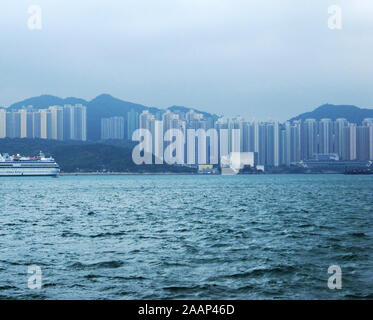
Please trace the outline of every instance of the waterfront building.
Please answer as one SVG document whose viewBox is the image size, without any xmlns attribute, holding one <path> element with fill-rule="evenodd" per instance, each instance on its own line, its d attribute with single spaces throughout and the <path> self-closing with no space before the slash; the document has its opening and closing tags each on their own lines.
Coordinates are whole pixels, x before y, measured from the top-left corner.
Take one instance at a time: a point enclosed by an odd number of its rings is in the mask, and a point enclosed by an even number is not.
<svg viewBox="0 0 373 320">
<path fill-rule="evenodd" d="M 340 158 L 344 157 L 343 156 L 344 151 L 345 147 L 343 141 L 343 128 L 347 127 L 348 126 L 348 122 L 347 120 L 343 118 L 339 118 L 338 120 L 337 118 L 334 124 L 334 145 L 333 152 L 339 155 Z"/>
<path fill-rule="evenodd" d="M 64 105 L 63 112 L 63 124 L 64 128 L 63 130 L 64 136 L 64 140 L 74 140 L 75 135 L 74 130 L 75 115 L 74 108 L 72 105 Z"/>
<path fill-rule="evenodd" d="M 130 112 L 127 113 L 127 138 L 128 140 L 132 140 L 132 138 L 133 132 L 139 128 L 139 114 L 133 109 L 131 109 Z"/>
<path fill-rule="evenodd" d="M 63 140 L 64 138 L 64 108 L 59 106 L 52 106 L 50 107 L 49 108 L 51 121 L 50 126 L 51 135 L 50 133 L 50 139 L 57 140 Z"/>
<path fill-rule="evenodd" d="M 304 160 L 308 160 L 314 158 L 315 154 L 319 153 L 318 152 L 318 125 L 316 120 L 314 119 L 307 119 L 302 123 L 301 144 L 301 158 Z"/>
<path fill-rule="evenodd" d="M 6 119 L 7 113 L 5 109 L 1 109 L 0 107 L 0 139 L 3 138 L 5 138 L 7 136 L 6 133 Z"/>
<path fill-rule="evenodd" d="M 125 135 L 124 120 L 126 120 L 122 117 L 112 117 L 110 118 L 102 118 L 101 121 L 101 138 L 102 140 L 115 139 L 120 139 L 120 140 L 124 139 Z"/>
<path fill-rule="evenodd" d="M 333 149 L 332 144 L 333 146 L 333 128 L 331 119 L 321 119 L 319 123 L 319 148 L 318 153 L 325 154 L 327 154 L 332 153 Z"/>
<path fill-rule="evenodd" d="M 80 105 L 74 106 L 67 106 L 62 107 L 60 106 L 52 106 L 47 109 L 34 110 L 31 106 L 17 110 L 13 110 L 7 111 L 3 109 L 0 114 L 0 124 L 5 121 L 5 125 L 1 126 L 0 131 L 0 137 L 3 136 L 11 138 L 36 138 L 60 140 L 86 140 L 86 107 Z"/>
<path fill-rule="evenodd" d="M 20 138 L 27 138 L 27 111 L 26 109 L 22 109 L 20 110 L 19 111 L 20 129 Z"/>
<path fill-rule="evenodd" d="M 367 126 L 358 126 L 356 130 L 356 157 L 358 161 L 370 160 L 370 128 Z"/>
<path fill-rule="evenodd" d="M 13 138 L 20 138 L 21 134 L 20 125 L 20 113 L 16 111 L 9 111 L 11 112 L 7 112 L 6 119 L 6 137 Z"/>
<path fill-rule="evenodd" d="M 86 117 L 87 119 L 86 111 L 86 107 L 80 104 L 76 104 L 74 108 L 74 136 L 73 140 L 87 141 L 87 134 Z"/>
</svg>

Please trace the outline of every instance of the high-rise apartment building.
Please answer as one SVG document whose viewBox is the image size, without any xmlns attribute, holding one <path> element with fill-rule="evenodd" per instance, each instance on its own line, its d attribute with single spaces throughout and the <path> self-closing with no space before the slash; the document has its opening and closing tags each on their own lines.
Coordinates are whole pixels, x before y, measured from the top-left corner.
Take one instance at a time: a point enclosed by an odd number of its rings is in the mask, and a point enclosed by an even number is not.
<svg viewBox="0 0 373 320">
<path fill-rule="evenodd" d="M 301 146 L 301 158 L 304 160 L 309 160 L 314 158 L 314 155 L 318 153 L 318 124 L 316 120 L 314 119 L 307 119 L 302 123 Z"/>
<path fill-rule="evenodd" d="M 5 109 L 0 109 L 0 139 L 3 138 L 4 138 L 8 135 L 5 134 L 7 133 L 6 126 L 6 117 L 7 113 Z"/>
<path fill-rule="evenodd" d="M 132 136 L 134 131 L 139 128 L 139 114 L 133 109 L 131 109 L 129 113 L 128 111 L 127 118 L 127 138 L 128 140 L 132 140 Z"/>
<path fill-rule="evenodd" d="M 360 126 L 356 128 L 356 154 L 357 160 L 363 161 L 368 160 L 370 160 L 370 150 L 369 146 L 370 142 L 370 128 L 367 126 Z"/>
<path fill-rule="evenodd" d="M 11 112 L 7 112 L 6 119 L 6 136 L 10 138 L 20 138 L 21 134 L 21 132 L 20 113 L 16 111 L 9 111 Z"/>
<path fill-rule="evenodd" d="M 71 139 L 75 140 L 86 141 L 87 139 L 87 130 L 86 117 L 87 119 L 86 111 L 86 107 L 80 104 L 76 104 L 74 108 L 74 138 Z"/>
<path fill-rule="evenodd" d="M 41 109 L 40 111 L 39 109 L 40 115 L 40 125 L 41 133 L 40 135 L 41 139 L 51 139 L 51 114 L 49 110 L 45 109 Z"/>
<path fill-rule="evenodd" d="M 340 118 L 335 121 L 334 126 L 334 142 L 333 153 L 337 154 L 341 159 L 343 157 L 341 156 L 345 153 L 344 150 L 345 147 L 343 143 L 343 132 L 344 128 L 348 126 L 348 122 L 345 118 Z"/>
<path fill-rule="evenodd" d="M 27 138 L 27 115 L 28 111 L 25 109 L 21 109 L 20 111 L 19 109 L 20 127 L 20 138 Z"/>
<path fill-rule="evenodd" d="M 86 111 L 86 107 L 80 104 L 74 106 L 70 105 L 65 105 L 63 108 L 63 130 L 62 128 L 64 140 L 74 140 L 87 141 L 87 128 L 86 117 L 87 119 Z"/>
<path fill-rule="evenodd" d="M 50 138 L 54 140 L 63 140 L 64 136 L 64 111 L 63 107 L 57 106 L 50 106 L 49 109 L 51 121 L 50 126 L 51 130 L 51 134 Z"/>
<path fill-rule="evenodd" d="M 102 118 L 101 121 L 101 139 L 103 140 L 114 139 L 118 139 L 122 140 L 126 137 L 125 136 L 124 117 L 112 117 L 110 118 Z"/>
<path fill-rule="evenodd" d="M 86 107 L 79 105 L 74 106 L 67 106 L 63 107 L 57 106 L 52 106 L 47 109 L 34 110 L 31 106 L 17 110 L 10 110 L 0 109 L 0 137 L 19 138 L 36 138 L 60 140 L 86 140 Z"/>
<path fill-rule="evenodd" d="M 321 154 L 331 154 L 333 150 L 333 128 L 331 119 L 321 119 L 319 123 L 319 148 L 318 153 Z"/>
<path fill-rule="evenodd" d="M 373 118 L 366 118 L 368 119 L 364 119 L 364 120 L 362 123 L 363 126 L 367 126 L 369 131 L 369 144 L 368 148 L 369 152 L 369 160 L 373 160 Z"/>
</svg>

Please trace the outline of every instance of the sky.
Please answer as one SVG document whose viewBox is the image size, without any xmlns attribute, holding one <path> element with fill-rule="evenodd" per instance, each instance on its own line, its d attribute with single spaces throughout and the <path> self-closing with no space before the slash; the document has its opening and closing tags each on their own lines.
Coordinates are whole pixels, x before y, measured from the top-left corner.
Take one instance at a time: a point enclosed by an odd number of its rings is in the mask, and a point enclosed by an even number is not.
<svg viewBox="0 0 373 320">
<path fill-rule="evenodd" d="M 0 8 L 0 104 L 5 106 L 30 97 L 46 94 L 68 97 L 73 96 L 90 100 L 102 93 L 108 93 L 121 99 L 154 107 L 164 108 L 174 105 L 198 108 L 202 110 L 230 117 L 241 115 L 249 120 L 285 120 L 300 113 L 310 111 L 323 103 L 350 104 L 373 109 L 373 0 L 367 0 L 170 0 L 92 0 L 88 1 L 66 0 L 1 0 Z M 42 11 L 42 29 L 29 29 L 29 22 L 31 15 L 27 9 L 32 5 L 39 5 Z M 327 9 L 332 5 L 338 5 L 342 11 L 341 29 L 330 29 L 327 24 L 331 16 Z"/>
</svg>

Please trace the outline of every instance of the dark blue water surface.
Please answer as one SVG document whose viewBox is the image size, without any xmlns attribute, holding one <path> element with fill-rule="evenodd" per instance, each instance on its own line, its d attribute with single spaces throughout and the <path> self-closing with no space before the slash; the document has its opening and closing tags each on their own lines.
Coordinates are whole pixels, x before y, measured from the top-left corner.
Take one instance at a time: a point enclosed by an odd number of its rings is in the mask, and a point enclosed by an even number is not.
<svg viewBox="0 0 373 320">
<path fill-rule="evenodd" d="M 0 178 L 0 298 L 7 299 L 250 299 L 304 299 L 373 298 L 373 176 L 313 175 L 183 176 L 129 176 L 77 176 L 54 178 Z M 38 265 L 42 270 L 42 290 L 29 290 L 27 269 L 28 265 Z M 339 265 L 342 269 L 342 290 L 329 290 L 327 268 L 332 265 Z"/>
</svg>

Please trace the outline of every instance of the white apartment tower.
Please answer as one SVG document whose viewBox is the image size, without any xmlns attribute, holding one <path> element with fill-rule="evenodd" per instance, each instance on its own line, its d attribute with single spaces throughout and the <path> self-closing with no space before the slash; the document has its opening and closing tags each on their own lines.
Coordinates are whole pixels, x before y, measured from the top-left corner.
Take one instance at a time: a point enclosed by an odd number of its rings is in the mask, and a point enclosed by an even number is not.
<svg viewBox="0 0 373 320">
<path fill-rule="evenodd" d="M 4 109 L 0 109 L 0 138 L 5 138 L 6 136 L 6 110 Z"/>
<path fill-rule="evenodd" d="M 50 106 L 49 109 L 51 116 L 51 137 L 49 138 L 56 140 L 63 140 L 64 134 L 63 135 L 64 123 L 64 118 L 63 120 L 64 115 L 64 111 L 62 107 L 56 106 Z"/>
</svg>

